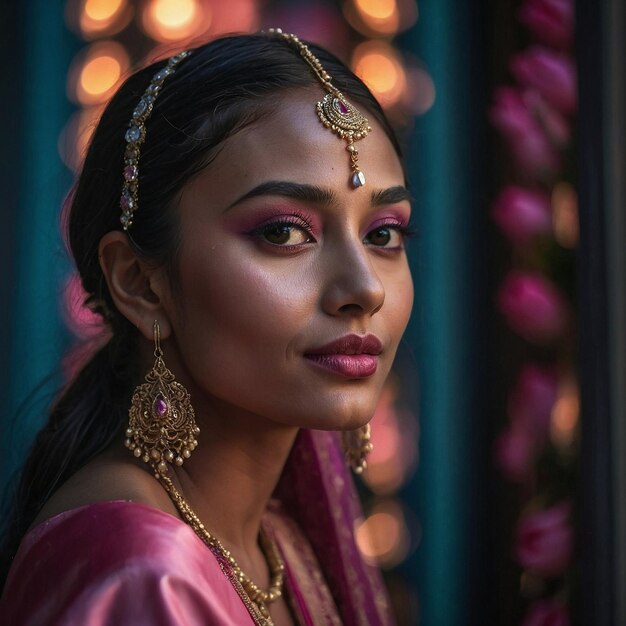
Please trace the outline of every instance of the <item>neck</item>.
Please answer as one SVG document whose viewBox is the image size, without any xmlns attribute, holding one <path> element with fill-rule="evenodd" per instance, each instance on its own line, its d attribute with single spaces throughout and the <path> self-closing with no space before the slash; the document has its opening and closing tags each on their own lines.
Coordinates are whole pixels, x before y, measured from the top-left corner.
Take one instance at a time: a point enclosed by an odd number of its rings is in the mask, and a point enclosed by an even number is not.
<svg viewBox="0 0 626 626">
<path fill-rule="evenodd" d="M 190 505 L 203 523 L 228 549 L 235 553 L 252 554 L 258 549 L 258 537 L 262 518 L 270 498 L 275 488 L 297 434 L 297 428 L 278 425 L 260 417 L 240 412 L 236 415 L 211 410 L 212 419 L 197 419 L 201 430 L 199 445 L 183 466 L 172 471 L 173 479 Z"/>
</svg>

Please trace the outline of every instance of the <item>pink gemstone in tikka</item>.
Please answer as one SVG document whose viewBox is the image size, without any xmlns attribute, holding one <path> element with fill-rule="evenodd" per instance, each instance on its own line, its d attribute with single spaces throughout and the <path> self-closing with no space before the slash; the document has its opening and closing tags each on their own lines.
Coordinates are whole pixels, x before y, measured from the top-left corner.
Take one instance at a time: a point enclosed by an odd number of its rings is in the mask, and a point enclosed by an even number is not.
<svg viewBox="0 0 626 626">
<path fill-rule="evenodd" d="M 348 115 L 349 111 L 347 107 L 341 100 L 337 99 L 337 108 L 341 115 Z"/>
<path fill-rule="evenodd" d="M 167 413 L 168 407 L 167 402 L 159 395 L 155 400 L 153 405 L 154 413 L 159 417 L 163 417 Z"/>
</svg>

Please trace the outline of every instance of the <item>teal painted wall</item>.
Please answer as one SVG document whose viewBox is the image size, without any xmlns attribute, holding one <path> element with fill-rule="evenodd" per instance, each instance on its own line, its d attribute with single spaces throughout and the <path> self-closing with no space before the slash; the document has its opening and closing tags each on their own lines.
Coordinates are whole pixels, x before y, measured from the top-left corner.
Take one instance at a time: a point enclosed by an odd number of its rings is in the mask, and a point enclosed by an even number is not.
<svg viewBox="0 0 626 626">
<path fill-rule="evenodd" d="M 22 463 L 34 434 L 44 418 L 45 408 L 60 383 L 59 361 L 68 339 L 60 315 L 59 304 L 62 280 L 68 269 L 68 262 L 60 236 L 59 219 L 60 206 L 71 181 L 71 175 L 60 160 L 57 148 L 59 134 L 72 108 L 65 96 L 65 77 L 75 45 L 63 22 L 63 12 L 55 1 L 34 0 L 21 4 L 17 24 L 10 26 L 20 29 L 19 48 L 11 57 L 21 62 L 21 88 L 20 113 L 15 123 L 19 125 L 19 145 L 15 147 L 16 163 L 9 173 L 17 187 L 17 204 L 3 208 L 12 212 L 13 267 L 10 282 L 10 294 L 3 305 L 9 307 L 5 362 L 9 364 L 2 380 L 2 394 L 6 401 L 0 429 L 1 480 L 8 478 Z"/>
<path fill-rule="evenodd" d="M 417 120 L 407 155 L 410 182 L 415 199 L 414 208 L 418 238 L 412 245 L 411 258 L 416 290 L 414 314 L 406 338 L 414 352 L 419 374 L 419 411 L 420 427 L 419 464 L 415 481 L 404 495 L 419 519 L 419 544 L 406 569 L 417 583 L 421 626 L 462 626 L 470 623 L 477 604 L 473 583 L 479 571 L 475 557 L 477 504 L 473 497 L 478 468 L 476 433 L 480 426 L 476 405 L 476 379 L 481 366 L 479 339 L 480 329 L 478 283 L 476 260 L 481 232 L 477 232 L 484 210 L 477 201 L 477 172 L 480 160 L 476 139 L 477 127 L 484 122 L 484 111 L 476 109 L 477 90 L 472 78 L 476 75 L 475 42 L 477 34 L 470 4 L 443 0 L 419 1 L 419 21 L 401 43 L 424 62 L 435 83 L 436 99 L 432 108 Z"/>
</svg>

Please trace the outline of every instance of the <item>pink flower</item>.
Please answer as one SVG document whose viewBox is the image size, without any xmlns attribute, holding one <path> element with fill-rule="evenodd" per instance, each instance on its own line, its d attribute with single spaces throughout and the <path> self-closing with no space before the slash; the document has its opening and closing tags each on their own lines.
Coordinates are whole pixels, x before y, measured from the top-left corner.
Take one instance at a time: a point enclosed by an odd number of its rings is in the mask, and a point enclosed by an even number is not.
<svg viewBox="0 0 626 626">
<path fill-rule="evenodd" d="M 551 210 L 550 197 L 547 193 L 516 186 L 509 186 L 504 188 L 494 203 L 492 215 L 498 226 L 513 243 L 520 244 L 526 243 L 535 236 L 539 234 L 548 234 L 551 230 Z"/>
<path fill-rule="evenodd" d="M 512 87 L 501 87 L 494 92 L 494 102 L 489 113 L 490 119 L 493 124 L 500 132 L 506 141 L 511 152 L 519 167 L 527 174 L 531 176 L 540 176 L 552 173 L 558 168 L 560 162 L 558 153 L 541 126 L 524 100 L 521 93 Z"/>
<path fill-rule="evenodd" d="M 551 577 L 558 576 L 564 572 L 570 564 L 574 540 L 574 533 L 570 523 L 570 506 L 565 502 L 545 510 L 530 514 L 521 519 L 517 527 L 515 552 L 517 560 L 522 567 L 537 575 Z"/>
<path fill-rule="evenodd" d="M 551 369 L 535 365 L 526 365 L 521 372 L 510 397 L 508 406 L 509 414 L 512 423 L 534 436 L 539 443 L 543 442 L 549 433 L 552 411 L 557 398 L 559 381 L 555 372 Z"/>
<path fill-rule="evenodd" d="M 512 57 L 510 65 L 511 71 L 523 87 L 533 89 L 539 92 L 549 104 L 562 113 L 570 114 L 576 109 L 577 95 L 576 74 L 573 61 L 568 57 L 540 46 L 534 46 Z"/>
<path fill-rule="evenodd" d="M 518 424 L 512 424 L 507 430 L 500 434 L 495 443 L 495 461 L 497 465 L 509 479 L 515 482 L 523 482 L 529 478 L 536 453 L 535 439 L 529 431 Z"/>
<path fill-rule="evenodd" d="M 574 24 L 574 9 L 572 0 L 526 0 L 518 14 L 520 21 L 525 24 L 539 41 L 559 49 L 570 49 L 573 40 Z"/>
<path fill-rule="evenodd" d="M 524 102 L 545 133 L 548 139 L 552 145 L 560 149 L 566 148 L 570 142 L 571 138 L 571 131 L 570 124 L 561 112 L 558 111 L 545 101 L 544 97 L 537 91 L 527 90 L 523 95 Z"/>
<path fill-rule="evenodd" d="M 552 284 L 541 275 L 521 272 L 511 272 L 505 280 L 498 293 L 497 300 L 498 307 L 512 329 L 529 341 L 542 342 L 555 338 L 564 332 L 567 319 L 567 308 L 563 297 Z"/>
</svg>

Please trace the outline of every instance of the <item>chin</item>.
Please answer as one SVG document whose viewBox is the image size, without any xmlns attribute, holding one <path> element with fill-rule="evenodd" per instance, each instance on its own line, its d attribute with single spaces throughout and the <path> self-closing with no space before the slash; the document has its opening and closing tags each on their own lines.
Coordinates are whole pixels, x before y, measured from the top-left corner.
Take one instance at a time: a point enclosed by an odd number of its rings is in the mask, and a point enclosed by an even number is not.
<svg viewBox="0 0 626 626">
<path fill-rule="evenodd" d="M 357 429 L 362 427 L 369 423 L 373 416 L 376 408 L 376 403 L 366 405 L 350 405 L 346 403 L 328 411 L 319 411 L 314 415 L 308 416 L 301 420 L 300 427 L 308 428 L 317 430 L 336 431 L 345 431 Z"/>
</svg>

